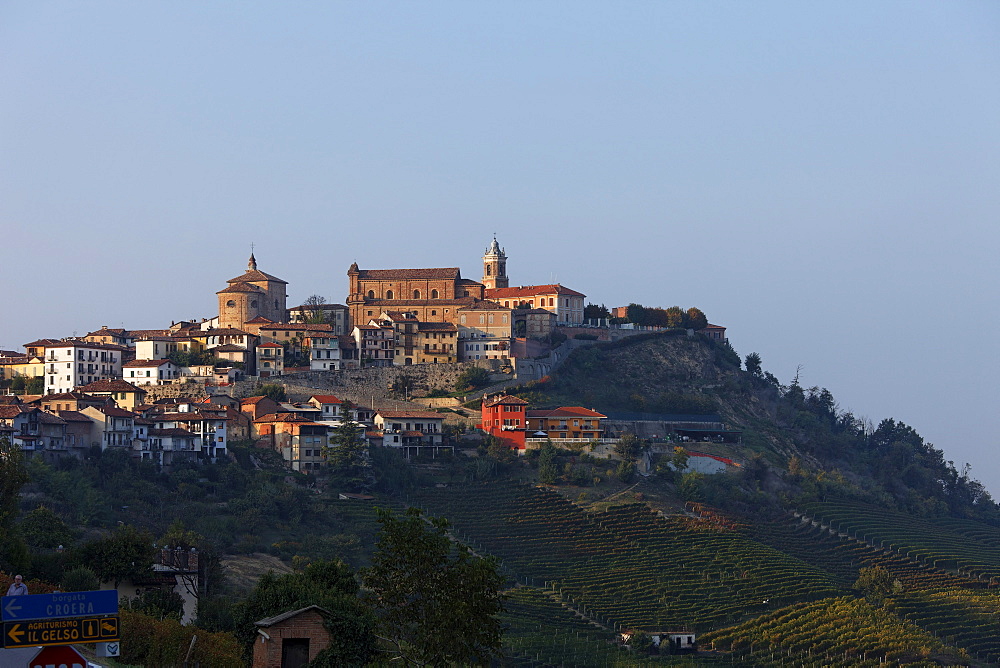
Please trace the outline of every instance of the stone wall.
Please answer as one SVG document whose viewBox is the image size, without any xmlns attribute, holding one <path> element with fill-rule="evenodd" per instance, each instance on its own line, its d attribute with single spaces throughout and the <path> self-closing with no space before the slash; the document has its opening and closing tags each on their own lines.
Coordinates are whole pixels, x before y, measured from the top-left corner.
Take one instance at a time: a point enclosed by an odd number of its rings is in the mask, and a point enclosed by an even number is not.
<svg viewBox="0 0 1000 668">
<path fill-rule="evenodd" d="M 197 399 L 203 399 L 209 396 L 209 391 L 221 391 L 218 393 L 224 393 L 225 388 L 207 387 L 201 383 L 173 383 L 175 384 L 161 385 L 140 386 L 147 392 L 144 398 L 144 403 L 153 403 L 156 399 L 185 397 Z"/>
<path fill-rule="evenodd" d="M 313 394 L 330 394 L 365 406 L 382 401 L 400 399 L 399 394 L 392 391 L 393 385 L 405 378 L 409 380 L 411 398 L 416 397 L 415 401 L 423 403 L 430 399 L 419 398 L 436 389 L 452 392 L 459 374 L 470 366 L 491 366 L 482 362 L 494 362 L 498 360 L 481 360 L 475 363 L 434 364 L 386 367 L 371 367 L 363 369 L 348 369 L 336 371 L 310 371 L 284 375 L 263 380 L 263 382 L 283 385 L 290 400 L 303 401 Z M 240 397 L 249 396 L 257 384 L 257 380 L 237 382 L 234 386 L 233 396 Z M 511 375 L 494 373 L 493 378 L 497 381 L 509 379 Z"/>
</svg>

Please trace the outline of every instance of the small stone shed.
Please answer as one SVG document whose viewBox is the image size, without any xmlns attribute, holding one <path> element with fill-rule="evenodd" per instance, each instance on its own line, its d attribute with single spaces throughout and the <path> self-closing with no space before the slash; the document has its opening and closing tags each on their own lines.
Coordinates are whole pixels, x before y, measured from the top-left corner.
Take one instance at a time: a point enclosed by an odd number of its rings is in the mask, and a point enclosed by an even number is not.
<svg viewBox="0 0 1000 668">
<path fill-rule="evenodd" d="M 300 668 L 316 658 L 318 654 L 330 644 L 330 635 L 324 624 L 324 617 L 331 613 L 320 606 L 313 605 L 300 609 L 286 612 L 276 616 L 255 622 L 257 629 L 257 636 L 254 645 L 252 668 Z"/>
</svg>

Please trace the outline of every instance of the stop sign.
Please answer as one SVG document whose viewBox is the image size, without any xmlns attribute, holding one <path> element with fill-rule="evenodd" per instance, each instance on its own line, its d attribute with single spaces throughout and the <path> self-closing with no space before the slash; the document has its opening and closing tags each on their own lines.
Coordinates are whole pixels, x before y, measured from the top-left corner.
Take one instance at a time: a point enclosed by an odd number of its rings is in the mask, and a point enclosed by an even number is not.
<svg viewBox="0 0 1000 668">
<path fill-rule="evenodd" d="M 44 647 L 28 664 L 28 668 L 87 668 L 87 662 L 73 647 L 66 645 L 62 646 L 54 646 Z"/>
</svg>

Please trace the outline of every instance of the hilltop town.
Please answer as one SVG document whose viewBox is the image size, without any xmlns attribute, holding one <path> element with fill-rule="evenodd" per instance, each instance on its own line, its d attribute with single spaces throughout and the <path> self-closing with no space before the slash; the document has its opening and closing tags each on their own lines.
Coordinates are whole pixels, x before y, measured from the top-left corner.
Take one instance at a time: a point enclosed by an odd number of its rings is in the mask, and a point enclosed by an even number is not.
<svg viewBox="0 0 1000 668">
<path fill-rule="evenodd" d="M 482 279 L 464 279 L 459 268 L 365 269 L 350 264 L 345 303 L 336 303 L 316 294 L 297 307 L 287 304 L 287 281 L 261 270 L 252 252 L 245 271 L 217 291 L 218 313 L 197 321 L 172 321 L 161 329 L 100 328 L 81 337 L 43 338 L 24 344 L 24 351 L 0 351 L 0 431 L 26 454 L 53 461 L 65 456 L 82 458 L 92 447 L 120 449 L 169 470 L 178 461 L 214 462 L 228 456 L 230 442 L 247 442 L 279 452 L 292 470 L 313 474 L 322 472 L 335 431 L 347 421 L 369 444 L 401 448 L 407 455 L 451 446 L 439 406 L 460 404 L 451 394 L 464 369 L 480 368 L 473 391 L 544 379 L 575 348 L 655 330 L 683 328 L 718 341 L 726 341 L 725 327 L 709 324 L 699 309 L 648 309 L 635 304 L 610 310 L 587 302 L 585 293 L 560 284 L 511 285 L 506 252 L 494 237 L 482 257 Z M 467 416 L 465 428 L 473 423 L 520 452 L 543 439 L 614 441 L 600 421 L 607 417 L 592 408 L 545 406 L 516 415 L 493 416 L 493 411 L 511 401 L 498 395 L 483 401 L 483 414 Z M 423 394 L 440 398 L 414 404 Z M 297 396 L 287 396 L 283 389 L 295 387 Z M 415 377 L 434 378 L 418 386 Z"/>
</svg>

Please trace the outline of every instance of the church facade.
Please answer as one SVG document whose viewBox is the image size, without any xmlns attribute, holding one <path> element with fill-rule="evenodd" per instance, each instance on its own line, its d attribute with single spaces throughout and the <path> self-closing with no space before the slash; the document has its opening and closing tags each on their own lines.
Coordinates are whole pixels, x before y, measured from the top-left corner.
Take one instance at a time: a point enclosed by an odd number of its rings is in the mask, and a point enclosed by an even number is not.
<svg viewBox="0 0 1000 668">
<path fill-rule="evenodd" d="M 227 281 L 228 287 L 217 292 L 219 307 L 219 317 L 217 327 L 222 328 L 244 329 L 244 324 L 258 317 L 262 317 L 274 322 L 284 322 L 286 318 L 286 281 L 258 270 L 255 258 L 251 253 L 246 273 Z"/>
</svg>

